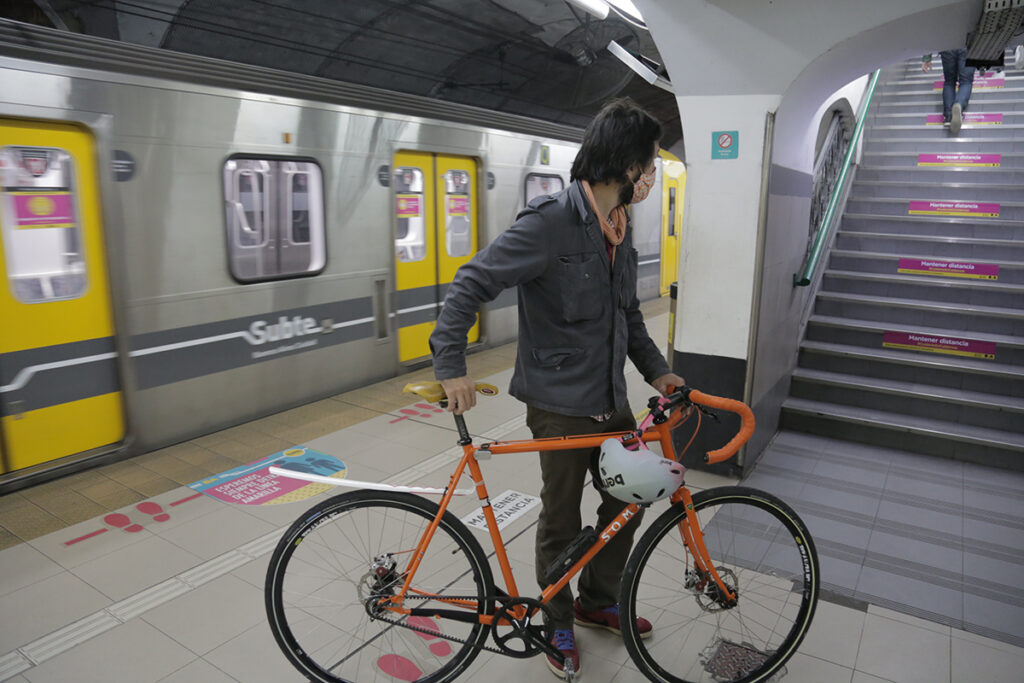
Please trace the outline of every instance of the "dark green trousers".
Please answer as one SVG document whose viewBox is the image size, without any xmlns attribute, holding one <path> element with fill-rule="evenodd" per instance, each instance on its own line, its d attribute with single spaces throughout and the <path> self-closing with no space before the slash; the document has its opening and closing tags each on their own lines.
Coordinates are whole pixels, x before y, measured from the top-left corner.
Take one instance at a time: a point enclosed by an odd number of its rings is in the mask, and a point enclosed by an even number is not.
<svg viewBox="0 0 1024 683">
<path fill-rule="evenodd" d="M 542 589 L 547 586 L 544 575 L 548 567 L 582 529 L 581 502 L 586 479 L 596 468 L 599 448 L 577 450 L 540 452 L 540 460 L 542 477 L 541 508 L 536 536 L 535 565 L 537 580 Z M 631 549 L 633 538 L 642 516 L 642 510 L 592 560 L 580 573 L 578 583 L 580 602 L 585 610 L 596 610 L 618 603 L 621 574 Z M 567 416 L 528 406 L 527 423 L 535 438 L 604 433 L 633 429 L 637 425 L 627 403 L 607 421 L 598 422 L 589 417 Z M 549 603 L 554 629 L 569 629 L 573 623 L 573 592 L 567 585 Z M 602 501 L 598 508 L 596 522 L 588 520 L 599 534 L 627 505 L 601 490 Z"/>
</svg>

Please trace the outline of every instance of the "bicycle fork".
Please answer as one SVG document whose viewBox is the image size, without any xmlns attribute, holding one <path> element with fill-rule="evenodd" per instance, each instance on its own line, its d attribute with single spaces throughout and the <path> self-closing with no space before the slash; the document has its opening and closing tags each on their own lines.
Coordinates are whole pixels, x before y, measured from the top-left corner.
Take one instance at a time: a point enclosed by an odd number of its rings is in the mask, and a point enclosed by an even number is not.
<svg viewBox="0 0 1024 683">
<path fill-rule="evenodd" d="M 712 580 L 717 588 L 719 598 L 715 599 L 722 607 L 727 608 L 733 607 L 737 602 L 737 594 L 729 588 L 715 567 L 706 547 L 691 495 L 688 489 L 681 487 L 672 495 L 670 500 L 674 504 L 683 502 L 687 519 L 678 525 L 680 535 L 685 547 L 694 559 L 695 569 L 703 584 Z"/>
</svg>

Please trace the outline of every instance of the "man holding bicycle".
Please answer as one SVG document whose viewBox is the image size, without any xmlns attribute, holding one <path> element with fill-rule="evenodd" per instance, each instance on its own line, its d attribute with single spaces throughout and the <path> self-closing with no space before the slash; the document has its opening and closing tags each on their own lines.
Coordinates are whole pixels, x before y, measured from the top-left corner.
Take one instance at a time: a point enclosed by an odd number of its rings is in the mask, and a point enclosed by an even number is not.
<svg viewBox="0 0 1024 683">
<path fill-rule="evenodd" d="M 430 340 L 436 374 L 449 398 L 449 409 L 460 415 L 475 405 L 474 382 L 467 373 L 465 355 L 467 334 L 482 304 L 496 298 L 505 289 L 517 286 L 519 315 L 518 350 L 509 392 L 527 404 L 527 422 L 535 438 L 622 431 L 636 428 L 626 394 L 625 363 L 627 356 L 655 389 L 665 395 L 669 387 L 686 384 L 671 369 L 646 330 L 636 294 L 637 263 L 627 206 L 645 198 L 654 178 L 661 125 L 628 98 L 608 102 L 589 125 L 571 171 L 572 183 L 558 194 L 536 198 L 518 216 L 516 222 L 457 272 Z M 553 643 L 580 672 L 572 623 L 619 632 L 618 605 L 619 581 L 640 518 L 639 514 L 584 568 L 579 581 L 580 598 L 575 601 L 568 585 L 549 604 L 555 632 Z M 582 526 L 580 507 L 586 475 L 595 468 L 598 449 L 541 453 L 542 503 L 536 539 L 536 570 L 539 584 L 546 587 L 545 570 L 579 533 Z M 606 526 L 623 508 L 623 503 L 601 490 L 597 529 Z M 557 676 L 566 677 L 561 663 L 548 656 L 548 663 Z M 652 624 L 639 617 L 640 635 L 649 635 Z"/>
</svg>

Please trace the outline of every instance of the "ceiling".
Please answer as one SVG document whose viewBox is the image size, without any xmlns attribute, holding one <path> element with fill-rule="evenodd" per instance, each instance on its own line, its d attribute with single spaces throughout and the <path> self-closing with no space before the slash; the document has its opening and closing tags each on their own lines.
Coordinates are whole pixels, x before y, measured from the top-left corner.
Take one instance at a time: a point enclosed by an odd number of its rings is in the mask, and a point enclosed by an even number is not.
<svg viewBox="0 0 1024 683">
<path fill-rule="evenodd" d="M 657 62 L 662 62 L 648 31 L 612 14 L 601 21 L 563 0 L 0 0 L 0 16 L 105 38 L 382 88 L 583 127 L 608 97 L 631 96 L 666 126 L 662 146 L 682 154 L 681 127 L 674 95 L 650 85 L 604 49 L 610 39 Z"/>
</svg>

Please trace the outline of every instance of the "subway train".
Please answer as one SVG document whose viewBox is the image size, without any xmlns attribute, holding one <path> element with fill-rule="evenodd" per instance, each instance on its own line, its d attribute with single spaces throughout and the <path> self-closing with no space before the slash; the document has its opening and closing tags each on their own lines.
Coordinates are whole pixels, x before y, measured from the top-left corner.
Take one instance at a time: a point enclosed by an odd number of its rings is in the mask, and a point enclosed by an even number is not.
<svg viewBox="0 0 1024 683">
<path fill-rule="evenodd" d="M 443 297 L 458 267 L 510 225 L 526 201 L 564 188 L 582 130 L 435 100 L 0 21 L 0 412 L 0 492 L 82 468 L 147 451 L 386 378 L 430 361 L 427 341 Z M 685 185 L 685 165 L 664 152 L 652 198 L 634 208 L 640 298 L 661 296 L 673 280 Z M 515 291 L 507 291 L 483 310 L 469 340 L 477 347 L 506 343 L 516 335 Z"/>
</svg>

